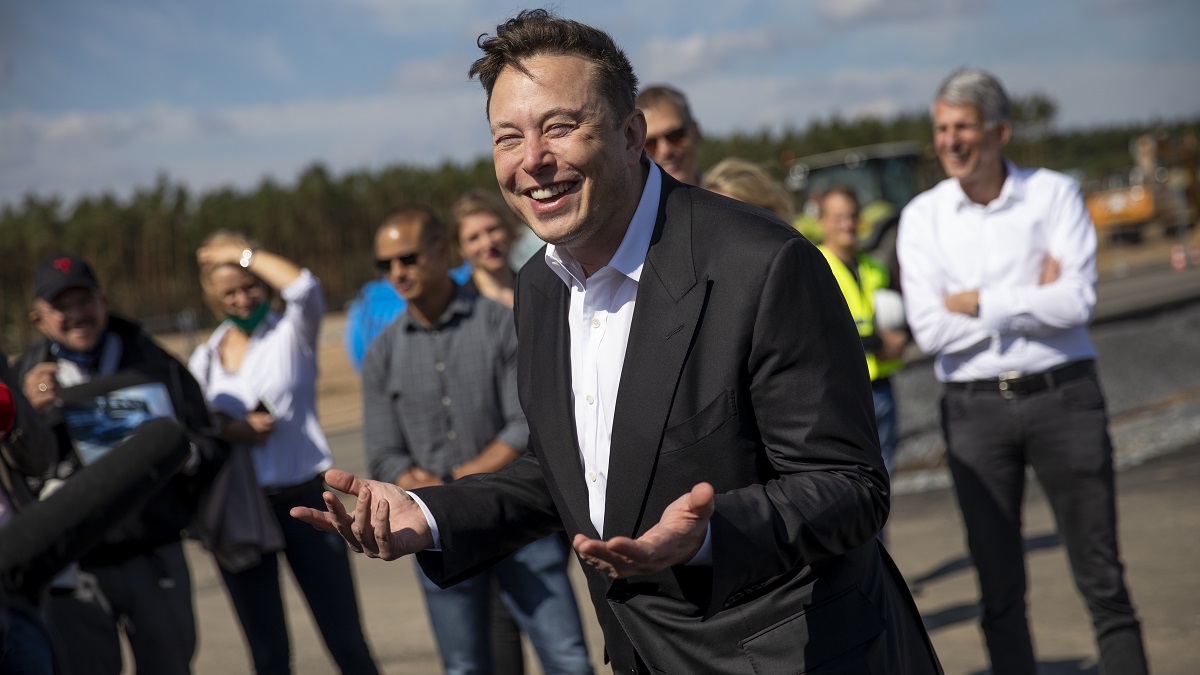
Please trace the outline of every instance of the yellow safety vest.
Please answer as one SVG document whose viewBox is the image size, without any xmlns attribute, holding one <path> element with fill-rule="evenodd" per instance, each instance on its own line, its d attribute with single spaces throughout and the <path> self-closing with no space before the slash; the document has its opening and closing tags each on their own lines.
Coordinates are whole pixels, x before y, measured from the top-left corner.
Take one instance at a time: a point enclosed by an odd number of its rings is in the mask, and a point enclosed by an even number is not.
<svg viewBox="0 0 1200 675">
<path fill-rule="evenodd" d="M 889 287 L 889 275 L 885 267 L 875 259 L 863 253 L 856 253 L 857 270 L 861 286 L 844 262 L 823 245 L 818 247 L 825 256 L 845 299 L 860 336 L 867 336 L 875 333 L 873 297 L 875 290 Z M 888 376 L 903 367 L 903 360 L 899 359 L 879 362 L 873 353 L 867 352 L 866 357 L 869 374 L 872 381 Z"/>
</svg>

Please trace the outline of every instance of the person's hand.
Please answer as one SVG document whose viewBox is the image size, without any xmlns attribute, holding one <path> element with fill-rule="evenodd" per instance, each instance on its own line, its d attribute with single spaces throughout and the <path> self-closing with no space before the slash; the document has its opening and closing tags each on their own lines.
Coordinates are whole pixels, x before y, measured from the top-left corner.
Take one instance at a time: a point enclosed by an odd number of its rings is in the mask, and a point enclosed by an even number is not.
<svg viewBox="0 0 1200 675">
<path fill-rule="evenodd" d="M 220 243 L 203 246 L 197 250 L 197 261 L 201 270 L 206 272 L 217 266 L 228 264 L 239 264 L 244 248 L 231 243 Z"/>
<path fill-rule="evenodd" d="M 353 513 L 348 513 L 336 496 L 328 491 L 322 493 L 328 512 L 308 507 L 295 507 L 290 510 L 290 516 L 324 531 L 338 533 L 355 552 L 365 553 L 368 557 L 392 560 L 430 548 L 434 542 L 428 523 L 421 509 L 405 491 L 394 484 L 360 478 L 349 473 L 332 469 L 325 474 L 325 480 L 334 490 L 358 497 Z"/>
<path fill-rule="evenodd" d="M 1053 257 L 1048 254 L 1044 260 L 1039 280 L 1039 285 L 1046 285 L 1058 280 L 1061 274 L 1061 264 Z"/>
<path fill-rule="evenodd" d="M 59 368 L 57 364 L 52 362 L 42 362 L 34 366 L 26 375 L 23 386 L 24 395 L 34 409 L 41 413 L 45 412 L 61 395 L 61 388 L 56 377 Z"/>
<path fill-rule="evenodd" d="M 965 291 L 958 293 L 949 295 L 944 298 L 944 306 L 951 312 L 958 313 L 974 317 L 978 316 L 979 306 L 979 291 Z"/>
<path fill-rule="evenodd" d="M 703 544 L 714 509 L 713 488 L 709 483 L 700 483 L 667 507 L 660 521 L 636 540 L 625 537 L 614 537 L 606 541 L 591 539 L 581 534 L 575 536 L 573 545 L 583 561 L 613 579 L 652 574 L 676 565 L 685 563 L 693 559 Z"/>
<path fill-rule="evenodd" d="M 876 357 L 881 360 L 893 360 L 901 357 L 904 349 L 908 342 L 908 336 L 906 332 L 901 330 L 885 329 L 878 332 L 878 334 L 882 342 L 882 346 L 876 353 Z"/>
<path fill-rule="evenodd" d="M 251 429 L 255 434 L 257 439 L 255 445 L 265 443 L 268 438 L 274 429 L 274 418 L 270 413 L 264 412 L 252 412 L 246 415 L 245 420 Z"/>
</svg>

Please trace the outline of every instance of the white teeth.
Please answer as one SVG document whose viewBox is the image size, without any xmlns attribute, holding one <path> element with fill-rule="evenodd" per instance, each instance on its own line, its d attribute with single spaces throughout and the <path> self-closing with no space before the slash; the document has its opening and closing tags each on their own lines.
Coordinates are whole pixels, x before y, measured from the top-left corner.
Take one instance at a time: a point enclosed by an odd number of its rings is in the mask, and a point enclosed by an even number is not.
<svg viewBox="0 0 1200 675">
<path fill-rule="evenodd" d="M 570 188 L 570 184 L 561 183 L 544 188 L 535 188 L 529 192 L 530 197 L 537 200 L 548 199 L 565 191 Z"/>
</svg>

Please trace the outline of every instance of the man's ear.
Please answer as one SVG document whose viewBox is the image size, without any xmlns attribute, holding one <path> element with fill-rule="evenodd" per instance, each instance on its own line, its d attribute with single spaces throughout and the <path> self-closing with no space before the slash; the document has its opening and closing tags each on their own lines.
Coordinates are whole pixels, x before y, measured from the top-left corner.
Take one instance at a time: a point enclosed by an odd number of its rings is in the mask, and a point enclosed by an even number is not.
<svg viewBox="0 0 1200 675">
<path fill-rule="evenodd" d="M 647 134 L 647 125 L 644 114 L 640 109 L 634 108 L 623 126 L 623 130 L 626 141 L 626 151 L 632 164 L 639 162 L 643 153 Z"/>
<path fill-rule="evenodd" d="M 1012 125 L 1007 121 L 1001 121 L 997 126 L 997 130 L 1000 135 L 1000 142 L 1002 146 L 1008 144 L 1011 139 L 1012 131 Z"/>
</svg>

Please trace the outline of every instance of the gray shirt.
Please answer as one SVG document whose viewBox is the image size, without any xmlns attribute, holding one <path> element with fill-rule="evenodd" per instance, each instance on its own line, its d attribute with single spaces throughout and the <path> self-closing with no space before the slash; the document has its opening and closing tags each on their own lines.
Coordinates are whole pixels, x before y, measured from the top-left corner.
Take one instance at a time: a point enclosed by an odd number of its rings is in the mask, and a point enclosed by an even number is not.
<svg viewBox="0 0 1200 675">
<path fill-rule="evenodd" d="M 451 304 L 433 328 L 425 328 L 406 310 L 370 346 L 363 363 L 364 442 L 371 478 L 391 482 L 414 465 L 439 477 L 450 472 L 452 468 L 477 456 L 493 440 L 502 441 L 518 452 L 525 452 L 529 431 L 517 395 L 517 342 L 512 310 L 458 286 Z"/>
</svg>

